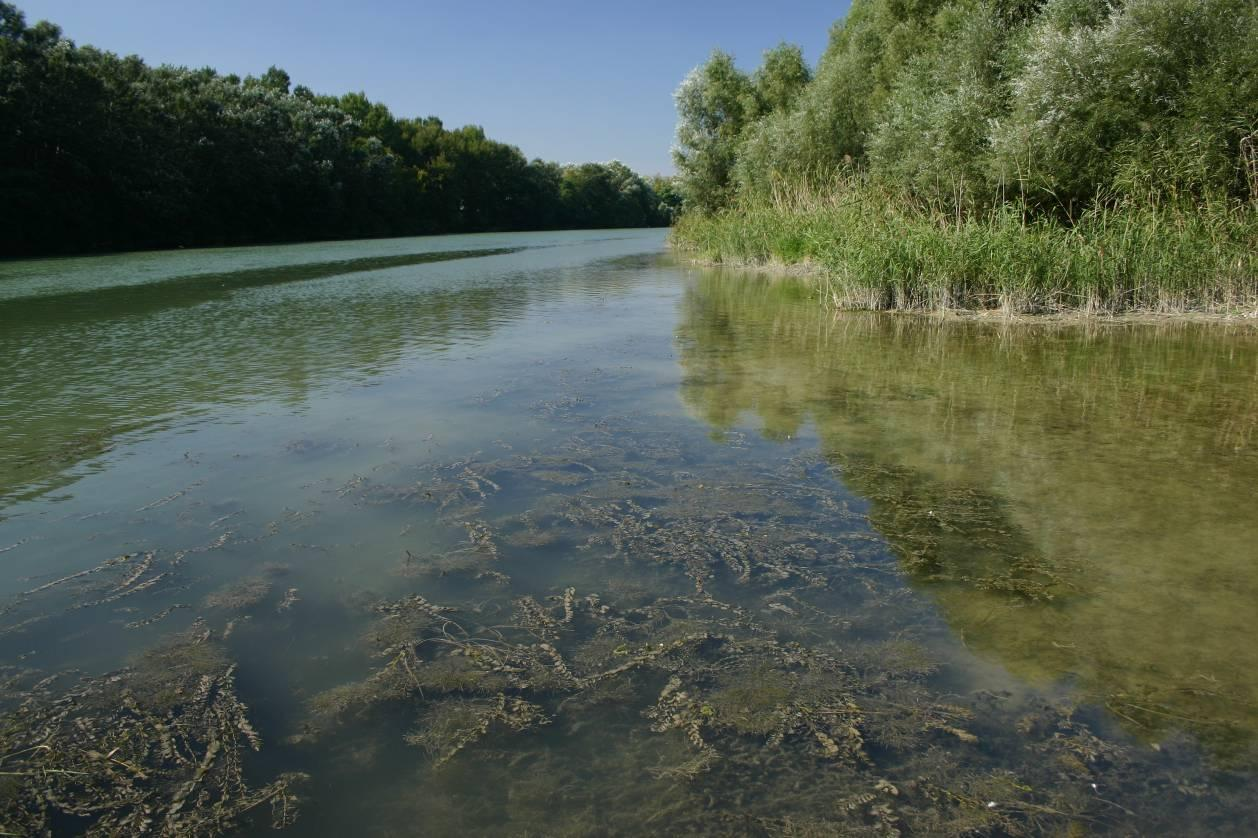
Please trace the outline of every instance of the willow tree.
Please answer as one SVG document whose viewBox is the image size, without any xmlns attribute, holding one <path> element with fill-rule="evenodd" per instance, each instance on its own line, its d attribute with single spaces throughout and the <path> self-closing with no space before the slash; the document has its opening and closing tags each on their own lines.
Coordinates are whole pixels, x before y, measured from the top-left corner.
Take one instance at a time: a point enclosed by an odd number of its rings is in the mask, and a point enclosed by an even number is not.
<svg viewBox="0 0 1258 838">
<path fill-rule="evenodd" d="M 707 212 L 727 204 L 733 190 L 732 172 L 742 131 L 755 116 L 757 108 L 752 80 L 736 67 L 732 56 L 719 50 L 714 52 L 707 62 L 691 71 L 674 94 L 678 113 L 677 140 L 673 153 L 687 199 L 691 206 Z"/>
</svg>

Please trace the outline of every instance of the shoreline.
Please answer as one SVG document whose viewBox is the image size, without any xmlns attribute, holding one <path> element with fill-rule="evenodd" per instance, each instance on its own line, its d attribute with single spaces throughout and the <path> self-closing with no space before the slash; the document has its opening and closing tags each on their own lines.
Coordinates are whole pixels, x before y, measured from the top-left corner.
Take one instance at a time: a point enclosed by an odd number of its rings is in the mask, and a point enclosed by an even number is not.
<svg viewBox="0 0 1258 838">
<path fill-rule="evenodd" d="M 812 285 L 822 299 L 822 306 L 836 313 L 875 313 L 967 322 L 1070 325 L 1075 324 L 1157 325 L 1186 323 L 1220 325 L 1236 325 L 1258 329 L 1258 301 L 1234 311 L 1214 311 L 1202 309 L 1166 310 L 1135 308 L 1115 312 L 1083 307 L 1028 312 L 999 308 L 980 309 L 957 307 L 870 307 L 837 303 L 832 291 L 828 296 L 825 284 L 833 280 L 829 269 L 817 261 L 808 260 L 792 263 L 747 259 L 716 260 L 703 257 L 669 240 L 669 252 L 681 262 L 696 267 L 758 275 L 769 280 L 794 280 Z"/>
</svg>

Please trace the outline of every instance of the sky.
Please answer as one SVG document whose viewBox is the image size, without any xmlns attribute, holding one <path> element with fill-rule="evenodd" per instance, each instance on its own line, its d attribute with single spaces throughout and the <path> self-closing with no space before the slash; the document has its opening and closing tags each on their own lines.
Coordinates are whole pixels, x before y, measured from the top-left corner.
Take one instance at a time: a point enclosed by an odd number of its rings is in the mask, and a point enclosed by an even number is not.
<svg viewBox="0 0 1258 838">
<path fill-rule="evenodd" d="M 527 155 L 563 163 L 618 159 L 643 174 L 670 173 L 675 119 L 672 94 L 685 74 L 718 47 L 733 54 L 742 68 L 753 71 L 764 51 L 783 41 L 799 44 L 812 65 L 824 50 L 830 25 L 845 14 L 850 0 L 625 0 L 615 3 L 569 0 L 335 0 L 10 0 L 26 13 L 28 23 L 50 19 L 73 41 L 126 55 L 137 54 L 152 65 L 210 66 L 223 73 L 260 74 L 273 64 L 286 70 L 294 82 L 331 95 L 360 90 L 401 116 L 439 116 L 448 127 L 479 123 L 492 138 L 516 145 Z"/>
</svg>

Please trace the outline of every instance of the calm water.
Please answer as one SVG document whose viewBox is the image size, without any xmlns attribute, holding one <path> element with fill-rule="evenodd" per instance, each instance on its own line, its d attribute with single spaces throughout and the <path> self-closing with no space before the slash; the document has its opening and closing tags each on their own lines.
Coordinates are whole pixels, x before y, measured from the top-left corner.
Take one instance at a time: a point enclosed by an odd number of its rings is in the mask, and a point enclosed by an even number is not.
<svg viewBox="0 0 1258 838">
<path fill-rule="evenodd" d="M 300 835 L 510 834 L 1251 834 L 1258 814 L 1258 327 L 1239 325 L 1007 325 L 823 312 L 803 286 L 683 266 L 667 255 L 662 230 L 414 239 L 0 263 L 0 711 L 0 833 L 81 832 L 99 817 L 115 829 L 268 832 L 275 818 Z"/>
</svg>

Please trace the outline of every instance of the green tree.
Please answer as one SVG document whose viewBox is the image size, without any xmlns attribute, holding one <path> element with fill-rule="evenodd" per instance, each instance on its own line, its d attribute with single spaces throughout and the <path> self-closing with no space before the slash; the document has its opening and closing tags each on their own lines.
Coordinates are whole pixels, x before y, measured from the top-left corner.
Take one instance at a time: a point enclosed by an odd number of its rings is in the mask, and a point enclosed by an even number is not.
<svg viewBox="0 0 1258 838">
<path fill-rule="evenodd" d="M 751 79 L 756 103 L 757 115 L 789 111 L 813 77 L 799 47 L 792 44 L 783 43 L 765 53 L 761 66 L 756 70 Z"/>
<path fill-rule="evenodd" d="M 649 185 L 620 164 L 593 167 L 589 183 L 570 193 L 587 197 L 565 204 L 563 167 L 541 161 L 528 162 L 516 147 L 490 139 L 475 125 L 449 131 L 436 116 L 402 120 L 361 92 L 335 96 L 318 95 L 277 67 L 243 79 L 206 68 L 148 67 L 143 61 L 73 44 L 52 23 L 29 24 L 16 6 L 0 1 L 0 256 L 180 245 L 215 245 L 337 237 L 656 223 L 657 199 Z M 586 205 L 597 215 L 583 215 L 571 207 Z"/>
<path fill-rule="evenodd" d="M 714 52 L 707 62 L 694 70 L 685 78 L 674 96 L 679 119 L 674 159 L 681 176 L 682 187 L 691 206 L 702 211 L 714 210 L 727 203 L 733 192 L 732 173 L 742 132 L 756 115 L 754 89 L 751 80 L 735 66 L 732 56 L 719 50 Z"/>
</svg>

